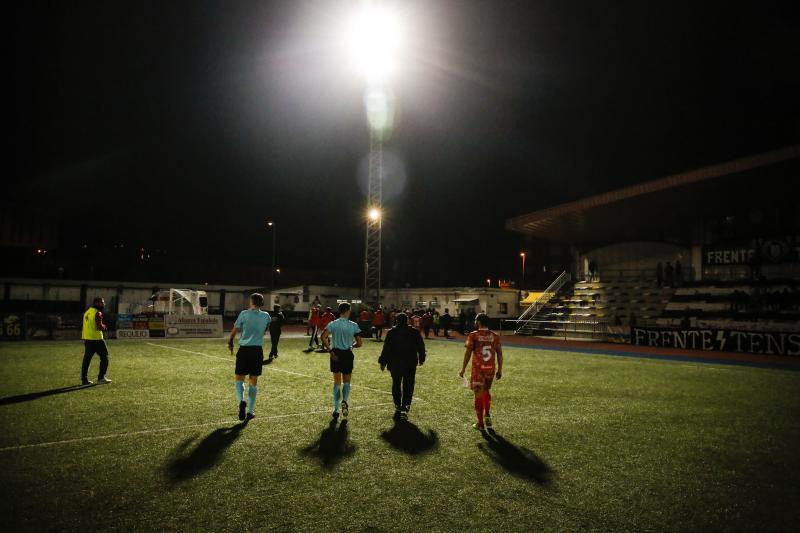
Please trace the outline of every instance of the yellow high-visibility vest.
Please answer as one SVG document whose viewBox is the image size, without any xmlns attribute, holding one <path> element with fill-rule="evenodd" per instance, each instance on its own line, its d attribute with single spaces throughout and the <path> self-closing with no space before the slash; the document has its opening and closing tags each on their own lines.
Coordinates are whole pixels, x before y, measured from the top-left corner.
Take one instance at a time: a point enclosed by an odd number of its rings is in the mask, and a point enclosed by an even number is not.
<svg viewBox="0 0 800 533">
<path fill-rule="evenodd" d="M 103 331 L 98 328 L 96 322 L 96 315 L 98 311 L 95 307 L 91 307 L 83 314 L 82 339 L 85 340 L 103 340 Z"/>
</svg>

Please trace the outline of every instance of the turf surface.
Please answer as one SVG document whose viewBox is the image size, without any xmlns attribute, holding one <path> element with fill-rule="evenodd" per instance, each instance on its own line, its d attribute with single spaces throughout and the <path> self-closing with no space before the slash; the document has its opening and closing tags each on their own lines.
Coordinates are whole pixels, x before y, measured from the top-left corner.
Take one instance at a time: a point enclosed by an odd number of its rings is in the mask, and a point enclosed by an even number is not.
<svg viewBox="0 0 800 533">
<path fill-rule="evenodd" d="M 331 386 L 325 354 L 302 354 L 306 339 L 284 339 L 281 356 L 261 377 L 256 419 L 244 428 L 235 418 L 233 360 L 222 341 L 111 341 L 111 385 L 75 389 L 83 347 L 77 342 L 0 344 L 0 465 L 4 497 L 0 506 L 4 530 L 210 530 L 351 531 L 714 530 L 790 530 L 800 523 L 798 482 L 800 430 L 800 372 L 507 348 L 504 378 L 495 385 L 492 404 L 497 435 L 483 436 L 469 427 L 473 420 L 471 394 L 456 377 L 463 351 L 456 343 L 429 342 L 429 360 L 419 371 L 410 425 L 393 426 L 389 375 L 381 373 L 376 361 L 380 345 L 369 340 L 357 353 L 350 422 L 345 430 L 329 427 Z"/>
</svg>

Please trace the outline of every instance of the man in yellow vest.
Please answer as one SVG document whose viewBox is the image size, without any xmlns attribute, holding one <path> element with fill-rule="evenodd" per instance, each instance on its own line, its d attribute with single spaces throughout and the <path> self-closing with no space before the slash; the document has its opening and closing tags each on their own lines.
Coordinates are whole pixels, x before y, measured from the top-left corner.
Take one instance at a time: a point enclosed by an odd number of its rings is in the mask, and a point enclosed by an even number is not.
<svg viewBox="0 0 800 533">
<path fill-rule="evenodd" d="M 91 360 L 96 353 L 100 356 L 100 367 L 98 377 L 98 384 L 107 384 L 112 382 L 106 376 L 109 362 L 107 346 L 105 342 L 103 332 L 107 330 L 107 326 L 103 322 L 103 311 L 105 303 L 103 298 L 98 297 L 94 299 L 93 304 L 83 315 L 82 337 L 84 341 L 85 348 L 82 366 L 81 379 L 83 385 L 90 385 L 93 383 L 88 378 L 88 372 Z"/>
</svg>

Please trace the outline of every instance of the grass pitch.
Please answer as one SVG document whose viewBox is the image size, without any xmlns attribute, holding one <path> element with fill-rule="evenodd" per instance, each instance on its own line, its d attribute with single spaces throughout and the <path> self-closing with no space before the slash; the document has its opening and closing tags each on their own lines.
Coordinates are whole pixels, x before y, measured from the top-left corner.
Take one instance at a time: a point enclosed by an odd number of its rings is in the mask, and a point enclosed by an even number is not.
<svg viewBox="0 0 800 533">
<path fill-rule="evenodd" d="M 464 348 L 455 343 L 429 342 L 429 361 L 419 370 L 410 426 L 393 425 L 389 374 L 380 372 L 376 359 L 381 345 L 368 340 L 357 352 L 348 429 L 329 427 L 331 384 L 326 355 L 301 353 L 308 339 L 283 339 L 280 359 L 266 369 L 260 381 L 256 420 L 244 427 L 237 422 L 233 382 L 233 360 L 222 341 L 110 341 L 112 385 L 75 389 L 83 348 L 79 342 L 0 344 L 0 469 L 4 496 L 0 505 L 4 530 L 218 530 L 340 531 L 727 530 L 790 530 L 798 525 L 800 416 L 800 372 L 507 348 L 504 376 L 494 387 L 493 412 L 497 435 L 486 438 L 469 427 L 473 420 L 471 394 L 456 378 Z"/>
</svg>

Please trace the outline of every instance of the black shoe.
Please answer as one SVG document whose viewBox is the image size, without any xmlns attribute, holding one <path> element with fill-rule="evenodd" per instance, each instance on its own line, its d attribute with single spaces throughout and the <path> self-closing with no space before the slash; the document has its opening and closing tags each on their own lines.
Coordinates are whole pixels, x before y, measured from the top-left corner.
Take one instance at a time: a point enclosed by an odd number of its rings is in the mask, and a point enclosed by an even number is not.
<svg viewBox="0 0 800 533">
<path fill-rule="evenodd" d="M 95 384 L 87 378 L 83 378 L 81 381 L 81 385 L 87 386 L 85 385 L 90 385 Z"/>
<path fill-rule="evenodd" d="M 410 407 L 408 406 L 404 406 L 401 408 L 400 415 L 400 419 L 403 420 L 407 420 Z"/>
<path fill-rule="evenodd" d="M 340 415 L 339 412 L 336 411 L 332 413 L 332 418 L 334 422 L 337 421 Z"/>
<path fill-rule="evenodd" d="M 245 420 L 247 403 L 244 401 L 240 401 L 239 406 L 238 417 L 240 421 L 241 421 Z"/>
<path fill-rule="evenodd" d="M 401 407 L 397 406 L 396 405 L 395 410 L 393 417 L 394 420 L 398 420 L 401 418 L 402 412 Z"/>
<path fill-rule="evenodd" d="M 246 416 L 245 422 L 248 422 L 254 418 L 255 418 L 256 415 L 253 413 L 247 413 Z"/>
</svg>

